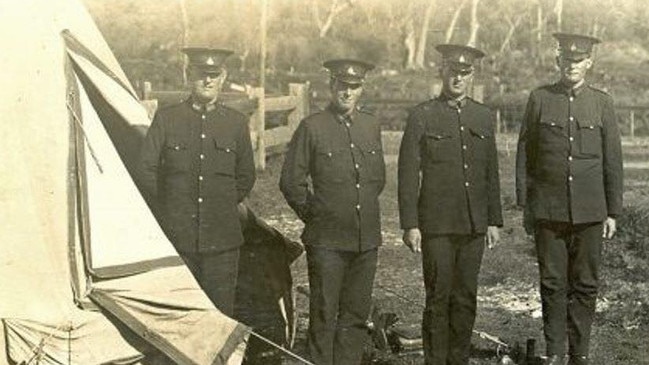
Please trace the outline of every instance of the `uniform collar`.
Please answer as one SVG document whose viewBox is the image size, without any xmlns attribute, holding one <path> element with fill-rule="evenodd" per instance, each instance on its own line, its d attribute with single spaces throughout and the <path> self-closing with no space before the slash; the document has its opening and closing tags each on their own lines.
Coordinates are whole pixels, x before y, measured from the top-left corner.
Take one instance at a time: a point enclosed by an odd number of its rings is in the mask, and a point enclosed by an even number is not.
<svg viewBox="0 0 649 365">
<path fill-rule="evenodd" d="M 329 104 L 328 108 L 327 109 L 332 113 L 335 118 L 336 121 L 342 124 L 346 123 L 350 123 L 351 124 L 353 120 L 353 116 L 354 116 L 356 112 L 356 107 L 351 113 L 347 114 L 342 114 L 335 108 L 333 104 Z"/>
<path fill-rule="evenodd" d="M 459 99 L 453 98 L 442 92 L 439 97 L 438 100 L 442 101 L 443 102 L 450 107 L 456 109 L 460 109 L 467 105 L 468 98 L 466 95 L 462 97 Z"/>
<path fill-rule="evenodd" d="M 188 101 L 192 109 L 197 112 L 202 113 L 206 113 L 214 111 L 217 107 L 217 103 L 216 100 L 206 104 L 200 103 L 194 100 L 190 97 Z"/>
<path fill-rule="evenodd" d="M 564 84 L 563 82 L 559 81 L 557 84 L 557 86 L 561 92 L 562 92 L 569 96 L 574 96 L 574 97 L 578 96 L 581 92 L 587 88 L 587 84 L 585 80 L 584 80 L 576 87 L 572 87 Z"/>
</svg>

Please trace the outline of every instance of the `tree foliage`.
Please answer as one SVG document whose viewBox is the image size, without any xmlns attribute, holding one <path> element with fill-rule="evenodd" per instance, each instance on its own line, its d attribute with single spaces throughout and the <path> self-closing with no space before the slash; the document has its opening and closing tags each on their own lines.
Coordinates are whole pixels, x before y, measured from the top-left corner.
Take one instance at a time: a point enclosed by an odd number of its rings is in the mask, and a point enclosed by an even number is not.
<svg viewBox="0 0 649 365">
<path fill-rule="evenodd" d="M 643 0 L 315 0 L 268 0 L 269 8 L 267 34 L 267 73 L 310 73 L 320 71 L 322 60 L 332 57 L 356 57 L 375 62 L 383 72 L 402 72 L 408 69 L 426 69 L 434 66 L 438 57 L 432 45 L 445 42 L 476 45 L 488 54 L 480 70 L 492 88 L 501 92 L 527 90 L 540 82 L 551 79 L 554 72 L 555 43 L 550 34 L 556 31 L 577 32 L 598 36 L 607 41 L 598 47 L 599 68 L 607 70 L 596 77 L 603 82 L 633 79 L 631 75 L 618 75 L 618 70 L 634 71 L 648 68 L 647 53 L 649 45 L 649 9 Z M 259 70 L 261 0 L 84 0 L 132 81 L 151 80 L 156 88 L 178 88 L 182 82 L 182 58 L 179 50 L 186 45 L 202 45 L 234 49 L 237 55 L 230 60 L 234 68 L 254 76 Z M 624 85 L 613 84 L 609 87 L 623 89 Z"/>
</svg>

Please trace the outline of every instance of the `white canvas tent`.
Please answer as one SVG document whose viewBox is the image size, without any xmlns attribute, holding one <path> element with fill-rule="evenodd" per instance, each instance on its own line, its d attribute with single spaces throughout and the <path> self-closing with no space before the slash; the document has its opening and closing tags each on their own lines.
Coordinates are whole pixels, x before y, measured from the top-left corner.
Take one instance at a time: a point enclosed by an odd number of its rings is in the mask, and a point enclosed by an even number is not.
<svg viewBox="0 0 649 365">
<path fill-rule="evenodd" d="M 3 47 L 0 54 L 0 255 L 0 365 L 12 362 L 30 364 L 76 364 L 135 363 L 150 349 L 161 351 L 178 364 L 220 364 L 240 362 L 249 329 L 217 311 L 201 290 L 160 229 L 134 184 L 123 161 L 128 152 L 127 132 L 149 120 L 127 79 L 93 21 L 79 0 L 0 0 L 0 31 Z"/>
</svg>

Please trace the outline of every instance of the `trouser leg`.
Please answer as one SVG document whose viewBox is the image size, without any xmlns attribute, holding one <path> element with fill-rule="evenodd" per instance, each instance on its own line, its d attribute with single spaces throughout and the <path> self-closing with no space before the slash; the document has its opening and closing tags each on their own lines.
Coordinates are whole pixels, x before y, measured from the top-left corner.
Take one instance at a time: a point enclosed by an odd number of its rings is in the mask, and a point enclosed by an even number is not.
<svg viewBox="0 0 649 365">
<path fill-rule="evenodd" d="M 450 295 L 452 286 L 453 264 L 455 260 L 455 251 L 449 236 L 425 236 L 422 243 L 422 262 L 426 295 L 425 309 L 423 314 L 422 327 L 422 335 L 426 365 L 446 365 L 449 341 L 449 311 Z"/>
<path fill-rule="evenodd" d="M 569 351 L 571 355 L 587 356 L 589 351 L 589 342 L 591 327 L 595 312 L 598 287 L 598 269 L 601 255 L 602 241 L 602 227 L 600 223 L 573 226 L 573 241 L 569 248 L 569 268 L 568 317 L 568 331 Z"/>
<path fill-rule="evenodd" d="M 548 355 L 565 355 L 567 307 L 567 294 L 568 246 L 570 239 L 570 234 L 568 228 L 568 223 L 540 221 L 536 223 L 535 237 L 540 276 L 540 291 L 542 303 L 543 315 L 544 333 L 546 344 L 546 351 Z"/>
<path fill-rule="evenodd" d="M 236 296 L 236 289 L 238 274 L 238 268 L 240 249 L 236 248 L 222 252 L 205 254 L 183 254 L 182 257 L 199 284 L 208 297 L 217 308 L 224 314 L 231 317 L 234 313 L 234 308 Z"/>
<path fill-rule="evenodd" d="M 471 339 L 476 315 L 478 277 L 485 245 L 484 240 L 484 235 L 476 236 L 458 236 L 454 241 L 457 251 L 454 269 L 453 284 L 450 300 L 450 312 L 449 323 L 450 327 L 448 365 L 464 365 L 468 363 L 470 352 Z"/>
<path fill-rule="evenodd" d="M 368 331 L 366 327 L 366 322 L 369 316 L 371 308 L 372 290 L 377 264 L 377 249 L 357 253 L 348 253 L 350 257 L 344 277 L 339 302 L 339 310 L 334 342 L 334 365 L 357 365 L 361 363 L 364 347 L 368 338 Z"/>
<path fill-rule="evenodd" d="M 306 246 L 310 292 L 309 301 L 309 326 L 307 338 L 309 355 L 312 362 L 317 365 L 334 365 L 334 338 L 336 327 L 340 293 L 342 287 L 346 263 L 340 251 L 326 249 L 313 246 Z"/>
</svg>

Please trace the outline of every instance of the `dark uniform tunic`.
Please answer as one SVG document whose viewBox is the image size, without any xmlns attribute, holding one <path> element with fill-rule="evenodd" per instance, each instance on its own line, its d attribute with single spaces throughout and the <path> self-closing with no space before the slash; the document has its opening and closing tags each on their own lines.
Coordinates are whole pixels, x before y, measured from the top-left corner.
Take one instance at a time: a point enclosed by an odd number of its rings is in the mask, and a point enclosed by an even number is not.
<svg viewBox="0 0 649 365">
<path fill-rule="evenodd" d="M 310 294 L 308 344 L 311 361 L 318 365 L 360 364 L 367 335 L 364 324 L 370 313 L 372 288 L 377 262 L 377 247 L 381 242 L 379 196 L 385 184 L 385 168 L 378 121 L 372 115 L 362 111 L 356 111 L 349 117 L 339 115 L 330 107 L 303 120 L 294 135 L 288 149 L 280 181 L 280 188 L 288 203 L 305 223 L 302 239 L 307 246 L 307 254 Z"/>
<path fill-rule="evenodd" d="M 622 171 L 620 138 L 611 97 L 603 92 L 588 86 L 582 86 L 573 94 L 559 83 L 539 88 L 531 93 L 520 133 L 517 161 L 517 200 L 519 205 L 524 206 L 529 203 L 534 217 L 540 219 L 574 223 L 601 222 L 606 216 L 618 216 L 622 210 Z"/>
<path fill-rule="evenodd" d="M 233 311 L 239 254 L 238 248 L 244 243 L 237 206 L 252 189 L 255 179 L 255 170 L 247 118 L 238 112 L 218 104 L 199 105 L 192 104 L 191 100 L 161 109 L 157 112 L 145 139 L 141 153 L 142 174 L 141 186 L 167 235 L 208 296 L 223 313 L 231 315 Z"/>
<path fill-rule="evenodd" d="M 410 113 L 401 144 L 399 159 L 399 185 L 398 189 L 401 227 L 405 229 L 417 227 L 425 234 L 469 234 L 486 232 L 487 226 L 502 226 L 497 153 L 493 131 L 494 115 L 489 108 L 468 98 L 464 98 L 464 105 L 455 106 L 445 96 L 418 105 Z M 420 185 L 420 172 L 422 176 Z"/>
<path fill-rule="evenodd" d="M 182 253 L 217 252 L 239 247 L 244 243 L 238 216 L 237 206 L 252 189 L 255 179 L 255 170 L 247 117 L 219 104 L 209 111 L 200 109 L 188 101 L 158 110 L 149 130 L 142 149 L 143 181 L 144 190 L 156 203 L 167 233 L 178 251 Z"/>
<path fill-rule="evenodd" d="M 419 228 L 423 234 L 422 247 L 422 262 L 426 292 L 426 306 L 423 317 L 422 330 L 426 365 L 463 365 L 468 363 L 471 337 L 476 311 L 477 280 L 484 248 L 484 236 L 488 226 L 502 226 L 497 153 L 493 128 L 494 116 L 489 108 L 468 98 L 457 101 L 443 95 L 438 98 L 418 105 L 410 113 L 402 141 L 399 156 L 398 187 L 401 224 L 403 229 Z"/>
<path fill-rule="evenodd" d="M 328 109 L 304 119 L 296 130 L 287 152 L 280 183 L 280 188 L 288 203 L 305 223 L 305 227 L 302 237 L 305 244 L 340 250 L 360 252 L 375 248 L 381 243 L 380 214 L 378 197 L 385 184 L 385 168 L 378 121 L 371 114 L 361 111 L 354 113 L 350 122 Z M 312 185 L 312 191 L 308 183 L 310 177 Z"/>
<path fill-rule="evenodd" d="M 588 356 L 590 331 L 594 314 L 598 285 L 598 270 L 601 253 L 602 235 L 602 222 L 607 216 L 615 217 L 622 212 L 622 159 L 620 137 L 615 117 L 612 98 L 604 92 L 583 85 L 574 90 L 557 83 L 534 90 L 530 96 L 520 133 L 517 156 L 516 183 L 518 204 L 525 207 L 535 225 L 535 238 L 540 271 L 544 329 L 548 355 L 564 355 L 567 336 L 571 356 Z"/>
</svg>

